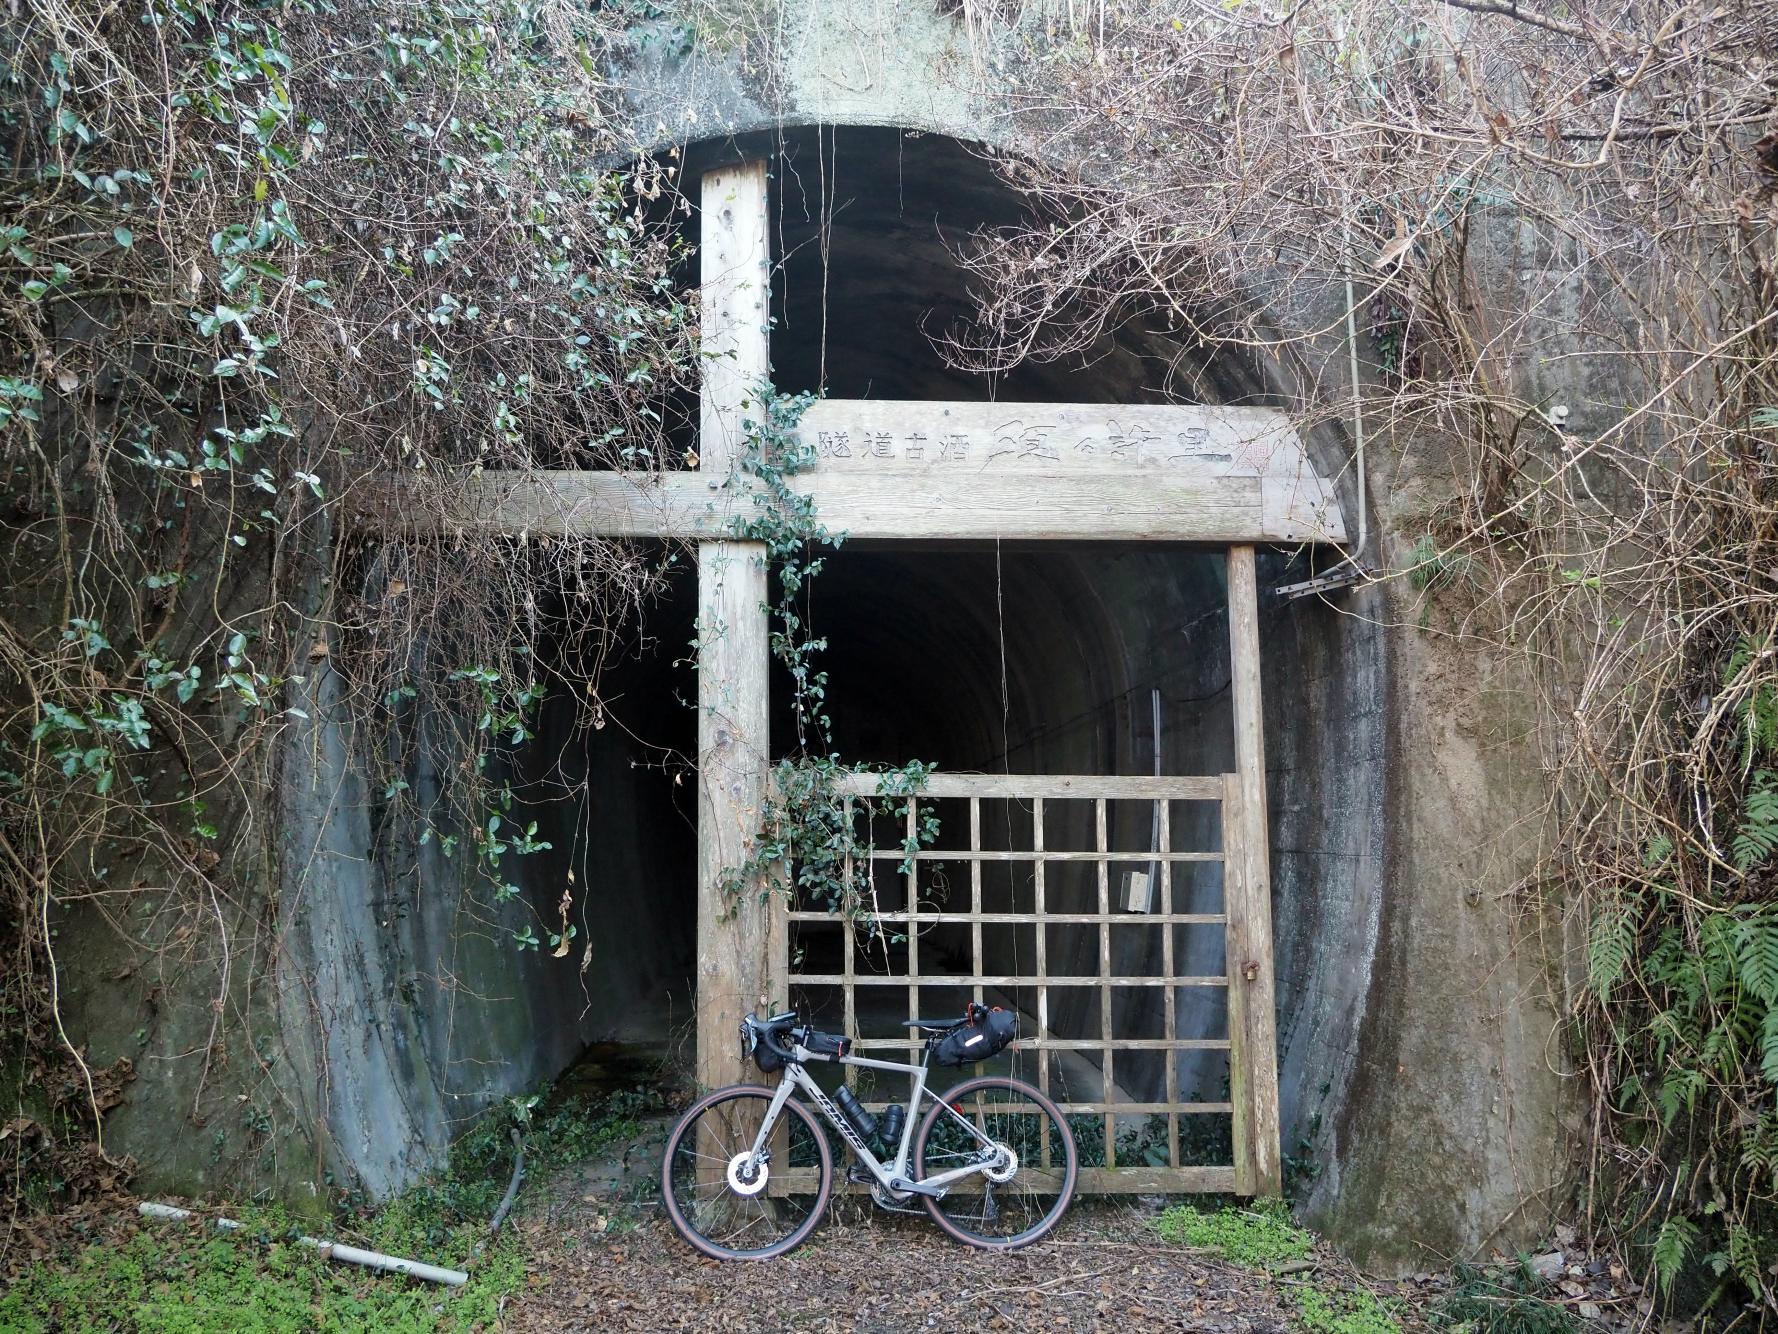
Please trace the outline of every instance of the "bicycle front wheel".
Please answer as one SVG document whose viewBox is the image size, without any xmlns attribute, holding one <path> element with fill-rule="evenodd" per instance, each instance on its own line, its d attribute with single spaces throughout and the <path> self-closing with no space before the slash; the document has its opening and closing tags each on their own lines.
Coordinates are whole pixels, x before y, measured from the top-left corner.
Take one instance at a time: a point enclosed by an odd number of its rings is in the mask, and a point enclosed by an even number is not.
<svg viewBox="0 0 1778 1334">
<path fill-rule="evenodd" d="M 721 1260 L 766 1259 L 781 1255 L 803 1242 L 819 1221 L 830 1195 L 833 1166 L 828 1142 L 810 1113 L 795 1099 L 786 1102 L 758 1161 L 751 1154 L 775 1091 L 759 1086 L 739 1085 L 714 1091 L 693 1105 L 675 1126 L 667 1141 L 662 1168 L 662 1194 L 669 1218 L 682 1236 L 700 1252 Z"/>
<path fill-rule="evenodd" d="M 916 1145 L 916 1161 L 921 1179 L 967 1166 L 981 1168 L 950 1185 L 942 1198 L 923 1197 L 925 1206 L 939 1226 L 952 1237 L 976 1247 L 1011 1250 L 1037 1241 L 1056 1225 L 1072 1199 L 1078 1170 L 1075 1141 L 1059 1108 L 1037 1089 L 1019 1080 L 989 1076 L 969 1080 L 947 1092 L 925 1117 Z"/>
</svg>

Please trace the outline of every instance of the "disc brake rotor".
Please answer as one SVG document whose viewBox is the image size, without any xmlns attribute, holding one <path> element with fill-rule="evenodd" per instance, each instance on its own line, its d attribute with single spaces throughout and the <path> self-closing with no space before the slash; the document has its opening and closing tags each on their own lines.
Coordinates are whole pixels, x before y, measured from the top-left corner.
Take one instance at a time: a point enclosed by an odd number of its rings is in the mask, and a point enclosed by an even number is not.
<svg viewBox="0 0 1778 1334">
<path fill-rule="evenodd" d="M 1018 1156 L 1010 1147 L 1000 1144 L 995 1146 L 998 1156 L 996 1163 L 983 1171 L 986 1179 L 995 1184 L 1005 1184 L 1011 1181 L 1017 1173 L 1019 1165 Z"/>
<path fill-rule="evenodd" d="M 769 1174 L 767 1165 L 763 1158 L 755 1160 L 750 1152 L 745 1151 L 735 1155 L 729 1162 L 726 1173 L 728 1187 L 735 1193 L 744 1197 L 756 1196 L 765 1189 Z"/>
</svg>

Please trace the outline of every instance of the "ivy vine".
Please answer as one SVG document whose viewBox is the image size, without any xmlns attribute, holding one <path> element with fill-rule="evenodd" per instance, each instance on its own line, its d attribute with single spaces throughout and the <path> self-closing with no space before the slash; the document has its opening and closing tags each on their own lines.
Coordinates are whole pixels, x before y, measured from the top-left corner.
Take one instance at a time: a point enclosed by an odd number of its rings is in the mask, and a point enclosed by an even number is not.
<svg viewBox="0 0 1778 1334">
<path fill-rule="evenodd" d="M 815 448 L 796 431 L 800 420 L 817 398 L 813 394 L 779 395 L 764 385 L 749 398 L 756 415 L 744 419 L 745 444 L 737 471 L 750 482 L 756 508 L 733 523 L 734 536 L 764 544 L 775 583 L 770 640 L 772 653 L 790 672 L 796 749 L 773 766 L 758 838 L 748 859 L 724 870 L 720 886 L 733 912 L 754 885 L 764 900 L 772 894 L 844 914 L 880 949 L 905 938 L 886 929 L 878 911 L 872 878 L 875 816 L 884 811 L 915 825 L 900 840 L 900 872 L 912 882 L 917 855 L 935 843 L 941 826 L 929 804 L 913 804 L 935 766 L 918 760 L 895 766 L 844 761 L 837 750 L 827 707 L 829 677 L 817 661 L 828 642 L 808 624 L 804 602 L 808 587 L 845 539 L 822 524 L 812 497 L 792 486 L 790 479 L 816 465 Z M 876 798 L 848 796 L 843 780 L 863 775 L 876 777 Z"/>
<path fill-rule="evenodd" d="M 412 5 L 396 0 L 135 0 L 119 7 L 37 0 L 14 20 L 0 90 L 6 173 L 0 241 L 0 981 L 5 1061 L 73 1071 L 68 1123 L 95 1135 L 132 1063 L 184 1060 L 182 1025 L 200 1026 L 188 1114 L 215 1134 L 218 1175 L 260 1150 L 242 1109 L 290 1102 L 301 1061 L 269 980 L 291 966 L 282 916 L 319 857 L 290 827 L 308 768 L 334 764 L 366 784 L 371 857 L 404 896 L 447 895 L 462 930 L 567 952 L 573 884 L 553 912 L 515 887 L 512 860 L 546 849 L 510 777 L 561 668 L 539 647 L 616 629 L 645 606 L 671 562 L 603 539 L 473 535 L 441 544 L 413 528 L 370 535 L 347 520 L 374 479 L 408 478 L 408 519 L 446 514 L 477 470 L 673 467 L 672 412 L 697 375 L 696 302 L 687 296 L 675 168 L 641 156 L 610 113 L 604 61 L 629 19 L 609 7 L 499 0 Z M 115 951 L 121 976 L 176 965 L 181 981 L 112 1073 L 90 1068 L 82 1043 L 103 1047 L 104 1031 L 64 1026 L 58 997 L 80 992 Z"/>
</svg>

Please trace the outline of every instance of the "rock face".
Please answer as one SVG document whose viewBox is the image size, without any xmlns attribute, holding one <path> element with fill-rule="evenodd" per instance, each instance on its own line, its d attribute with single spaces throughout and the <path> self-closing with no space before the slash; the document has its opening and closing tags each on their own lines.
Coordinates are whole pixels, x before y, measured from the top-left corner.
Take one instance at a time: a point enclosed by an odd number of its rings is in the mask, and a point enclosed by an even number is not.
<svg viewBox="0 0 1778 1334">
<path fill-rule="evenodd" d="M 1417 630 L 1420 592 L 1402 581 L 1320 601 L 1266 595 L 1309 571 L 1275 554 L 1260 569 L 1284 1139 L 1310 1218 L 1366 1264 L 1407 1267 L 1538 1234 L 1568 1175 L 1575 1131 L 1546 989 L 1547 952 L 1500 894 L 1530 854 L 1514 835 L 1536 791 L 1516 681 L 1495 664 L 1462 658 Z M 285 853 L 275 990 L 278 1120 L 314 1143 L 287 1156 L 235 1155 L 229 1179 L 275 1180 L 288 1193 L 328 1172 L 381 1196 L 416 1177 L 475 1112 L 554 1076 L 592 1039 L 687 1043 L 693 917 L 690 785 L 678 783 L 671 756 L 691 751 L 688 596 L 671 597 L 646 624 L 659 651 L 610 669 L 599 702 L 620 725 L 575 734 L 585 703 L 561 693 L 546 704 L 547 779 L 572 798 L 534 810 L 552 850 L 526 864 L 525 891 L 547 922 L 573 871 L 575 940 L 565 960 L 512 945 L 526 914 L 482 905 L 438 847 L 392 847 L 329 719 L 329 678 L 318 677 L 281 777 Z M 775 296 L 774 381 L 782 391 L 825 386 L 836 396 L 986 398 L 990 385 L 944 366 L 921 335 L 960 310 L 961 278 L 946 246 L 969 230 L 1015 217 L 1018 199 L 966 145 L 1018 145 L 959 22 L 911 0 L 867 5 L 804 1 L 763 44 L 740 34 L 676 57 L 674 43 L 642 41 L 614 77 L 639 137 L 678 156 L 687 175 L 738 153 L 773 153 L 785 269 Z M 1221 562 L 1214 552 L 841 553 L 817 590 L 817 628 L 830 636 L 837 730 L 850 758 L 1058 772 L 1151 772 L 1216 773 L 1232 767 Z M 1326 339 L 1290 365 L 1264 357 L 1206 363 L 1166 334 L 1131 329 L 1089 367 L 1024 367 L 991 386 L 1000 399 L 1267 401 L 1307 376 L 1343 374 L 1345 345 Z M 1450 481 L 1417 441 L 1379 435 L 1366 458 L 1370 563 L 1401 567 L 1426 501 Z M 118 1135 L 146 1155 L 152 1185 L 193 1188 L 226 1180 L 199 1143 L 155 1155 L 153 1127 L 190 1107 L 189 1075 L 140 1080 Z M 83 973 L 80 1015 L 97 1058 L 126 1050 L 135 1018 L 108 1012 L 100 972 Z M 1339 480 L 1349 527 L 1360 513 L 1350 439 L 1325 425 L 1309 437 L 1320 473 Z M 202 1013 L 197 980 L 168 1002 Z M 1326 311 L 1302 310 L 1302 327 L 1327 327 Z"/>
</svg>

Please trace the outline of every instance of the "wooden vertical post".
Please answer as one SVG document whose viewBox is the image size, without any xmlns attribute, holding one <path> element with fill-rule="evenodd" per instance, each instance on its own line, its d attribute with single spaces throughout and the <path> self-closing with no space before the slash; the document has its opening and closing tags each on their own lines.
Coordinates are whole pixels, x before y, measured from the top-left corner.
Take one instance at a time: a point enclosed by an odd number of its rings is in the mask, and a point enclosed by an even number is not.
<svg viewBox="0 0 1778 1334">
<path fill-rule="evenodd" d="M 1231 1100 L 1235 1105 L 1236 1136 L 1246 1141 L 1236 1146 L 1237 1176 L 1245 1165 L 1254 1193 L 1274 1196 L 1282 1193 L 1273 976 L 1271 910 L 1255 554 L 1252 545 L 1230 546 L 1226 561 L 1236 768 L 1225 805 L 1225 828 L 1239 829 L 1232 845 L 1225 840 L 1225 907 L 1228 919 L 1229 1019 L 1231 1042 Z"/>
<path fill-rule="evenodd" d="M 1247 956 L 1248 934 L 1246 927 L 1245 891 L 1247 828 L 1243 813 L 1243 792 L 1239 773 L 1223 775 L 1222 830 L 1225 937 L 1225 966 L 1227 974 L 1227 1022 L 1230 1041 L 1229 1072 L 1235 1194 L 1255 1195 L 1252 1075 L 1248 1029 L 1249 991 L 1243 977 L 1242 962 Z"/>
<path fill-rule="evenodd" d="M 734 894 L 722 881 L 752 856 L 766 799 L 769 763 L 768 633 L 766 549 L 762 542 L 706 541 L 699 546 L 698 693 L 698 852 L 697 1079 L 708 1088 L 736 1082 L 742 1077 L 737 1032 L 742 1015 L 785 1000 L 787 905 L 766 898 L 764 882 L 756 877 Z M 768 375 L 769 268 L 765 163 L 755 161 L 706 173 L 702 182 L 701 307 L 704 360 L 699 469 L 726 478 L 736 467 L 744 447 L 743 417 Z"/>
</svg>

